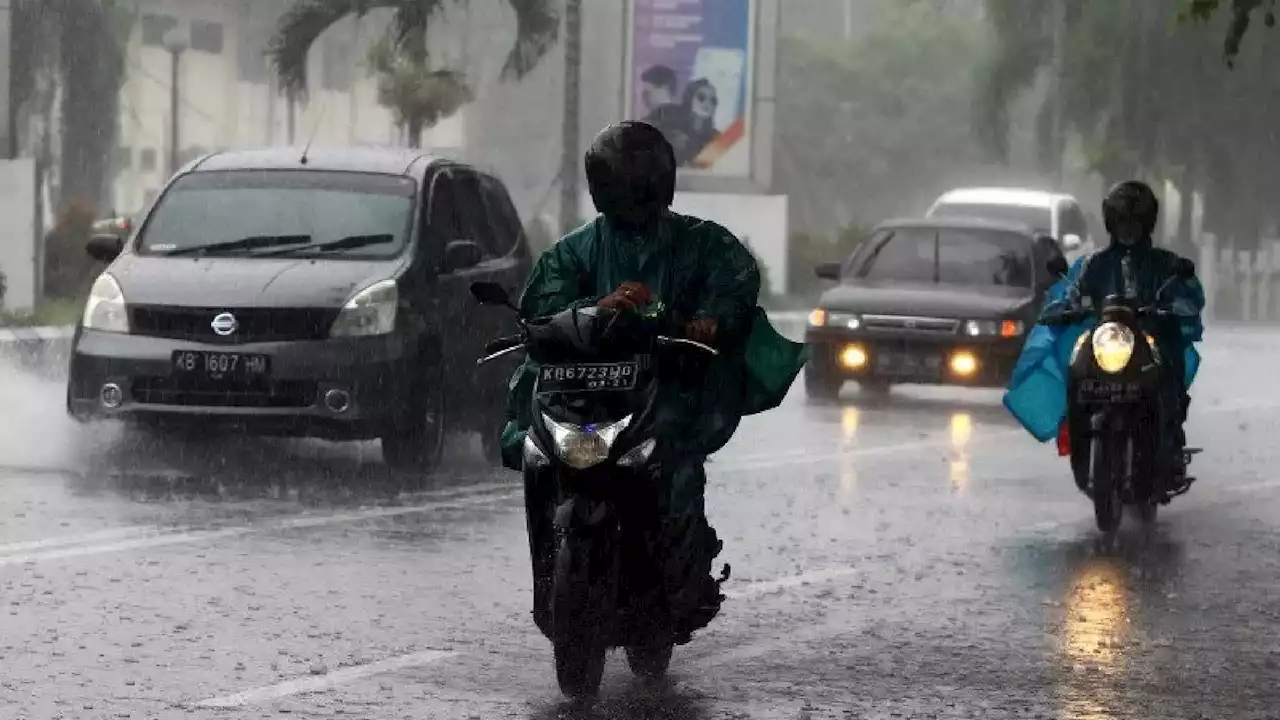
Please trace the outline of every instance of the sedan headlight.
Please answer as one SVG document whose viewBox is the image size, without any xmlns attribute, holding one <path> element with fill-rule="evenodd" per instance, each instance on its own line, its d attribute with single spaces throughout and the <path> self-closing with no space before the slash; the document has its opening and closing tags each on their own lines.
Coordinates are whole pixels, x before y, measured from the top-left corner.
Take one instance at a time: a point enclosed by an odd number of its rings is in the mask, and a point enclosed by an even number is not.
<svg viewBox="0 0 1280 720">
<path fill-rule="evenodd" d="M 82 318 L 82 325 L 85 329 L 126 334 L 130 332 L 130 327 L 126 302 L 120 286 L 113 276 L 104 272 L 94 282 L 89 293 Z"/>
<path fill-rule="evenodd" d="M 553 439 L 556 455 L 570 467 L 581 470 L 595 466 L 606 460 L 614 443 L 623 430 L 627 428 L 632 420 L 631 415 L 611 424 L 581 426 L 555 421 L 544 413 L 542 418 Z"/>
<path fill-rule="evenodd" d="M 812 311 L 809 316 L 809 325 L 817 327 L 840 327 L 855 330 L 861 327 L 861 318 L 858 314 L 843 312 L 833 312 L 820 308 Z"/>
<path fill-rule="evenodd" d="M 1025 326 L 1023 322 L 1018 320 L 1007 319 L 1005 320 L 970 320 L 965 322 L 964 327 L 965 334 L 970 337 L 997 336 L 1006 338 L 1019 337 L 1025 332 Z"/>
<path fill-rule="evenodd" d="M 395 280 L 385 280 L 374 284 L 357 293 L 345 304 L 330 329 L 330 337 L 353 337 L 386 335 L 394 330 L 398 306 L 398 288 Z"/>
<path fill-rule="evenodd" d="M 1135 339 L 1134 334 L 1127 326 L 1113 322 L 1108 322 L 1101 325 L 1092 333 L 1092 345 L 1095 359 L 1100 369 L 1108 373 L 1119 373 L 1127 366 L 1132 356 Z"/>
</svg>

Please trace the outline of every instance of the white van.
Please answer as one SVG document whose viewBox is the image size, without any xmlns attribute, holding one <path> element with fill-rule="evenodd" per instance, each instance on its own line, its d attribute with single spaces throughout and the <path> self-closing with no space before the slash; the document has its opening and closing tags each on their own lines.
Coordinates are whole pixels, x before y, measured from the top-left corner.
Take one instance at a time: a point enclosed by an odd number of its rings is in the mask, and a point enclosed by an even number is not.
<svg viewBox="0 0 1280 720">
<path fill-rule="evenodd" d="M 1036 190 L 1009 188 L 959 188 L 947 192 L 938 198 L 926 213 L 926 217 L 968 217 L 1017 222 L 1028 225 L 1035 231 L 1057 239 L 1069 263 L 1095 250 L 1096 246 L 1090 234 L 1086 217 L 1075 198 L 1069 195 Z"/>
</svg>

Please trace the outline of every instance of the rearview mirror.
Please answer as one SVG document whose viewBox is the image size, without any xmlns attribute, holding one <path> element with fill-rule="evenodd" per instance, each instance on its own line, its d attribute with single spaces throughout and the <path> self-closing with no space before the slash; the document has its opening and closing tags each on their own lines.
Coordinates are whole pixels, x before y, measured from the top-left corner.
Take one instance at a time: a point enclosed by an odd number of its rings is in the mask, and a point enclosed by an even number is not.
<svg viewBox="0 0 1280 720">
<path fill-rule="evenodd" d="M 1055 255 L 1048 260 L 1046 264 L 1046 268 L 1051 278 L 1055 280 L 1061 277 L 1069 271 L 1069 266 L 1064 256 L 1059 255 Z"/>
<path fill-rule="evenodd" d="M 483 261 L 483 251 L 477 243 L 469 240 L 455 240 L 445 245 L 441 268 L 444 275 L 474 267 Z"/>
<path fill-rule="evenodd" d="M 1083 244 L 1083 240 L 1080 235 L 1072 233 L 1063 235 L 1061 242 L 1064 251 L 1071 252 L 1080 248 Z"/>
<path fill-rule="evenodd" d="M 511 306 L 511 301 L 509 296 L 505 289 L 499 284 L 491 282 L 477 282 L 471 284 L 469 289 L 473 297 L 482 305 L 494 305 Z"/>
<path fill-rule="evenodd" d="M 816 276 L 821 279 L 836 281 L 840 280 L 841 263 L 828 262 L 817 265 L 814 270 Z"/>
<path fill-rule="evenodd" d="M 122 252 L 124 245 L 124 239 L 118 235 L 104 233 L 93 236 L 86 247 L 87 254 L 94 259 L 103 263 L 110 263 Z"/>
<path fill-rule="evenodd" d="M 1186 279 L 1192 279 L 1195 275 L 1196 267 L 1194 262 L 1187 258 L 1183 257 L 1178 259 L 1175 268 L 1175 274 L 1181 278 Z"/>
</svg>

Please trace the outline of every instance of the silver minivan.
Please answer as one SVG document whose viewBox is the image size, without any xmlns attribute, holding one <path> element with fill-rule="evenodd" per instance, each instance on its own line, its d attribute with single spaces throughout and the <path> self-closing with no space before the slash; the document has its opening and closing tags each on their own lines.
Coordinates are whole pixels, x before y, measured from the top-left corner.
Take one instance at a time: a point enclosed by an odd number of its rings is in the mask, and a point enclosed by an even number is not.
<svg viewBox="0 0 1280 720">
<path fill-rule="evenodd" d="M 1090 233 L 1085 215 L 1076 199 L 1070 195 L 1029 189 L 973 187 L 953 189 L 939 197 L 927 211 L 926 218 L 967 217 L 1016 222 L 1030 226 L 1034 231 L 1057 239 L 1069 263 L 1094 251 L 1096 245 Z"/>
</svg>

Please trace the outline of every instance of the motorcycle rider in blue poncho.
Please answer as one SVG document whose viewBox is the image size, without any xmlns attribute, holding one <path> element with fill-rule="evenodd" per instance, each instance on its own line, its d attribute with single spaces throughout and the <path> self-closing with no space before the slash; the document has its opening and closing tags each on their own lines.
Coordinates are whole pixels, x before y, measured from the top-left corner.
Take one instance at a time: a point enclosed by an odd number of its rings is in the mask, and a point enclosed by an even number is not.
<svg viewBox="0 0 1280 720">
<path fill-rule="evenodd" d="M 1152 189 L 1143 182 L 1130 180 L 1113 185 L 1103 200 L 1103 217 L 1111 242 L 1105 249 L 1079 259 L 1050 291 L 1040 317 L 1057 314 L 1065 308 L 1100 309 L 1108 296 L 1123 293 L 1125 272 L 1129 272 L 1141 305 L 1152 304 L 1159 288 L 1176 275 L 1181 258 L 1176 253 L 1154 246 L 1152 236 L 1158 217 L 1159 203 Z M 1172 317 L 1143 319 L 1144 329 L 1153 336 L 1169 366 L 1161 396 L 1167 422 L 1161 458 L 1174 489 L 1185 482 L 1186 467 L 1183 452 L 1186 442 L 1183 428 L 1190 402 L 1188 391 L 1200 361 L 1192 344 L 1202 339 L 1203 327 L 1200 315 L 1206 302 L 1203 289 L 1197 278 L 1174 279 L 1162 295 L 1163 305 L 1174 312 Z M 1055 436 L 1066 409 L 1066 370 L 1072 343 L 1093 321 L 1068 328 L 1037 325 L 1026 341 L 1004 400 L 1005 407 L 1041 442 Z"/>
</svg>

